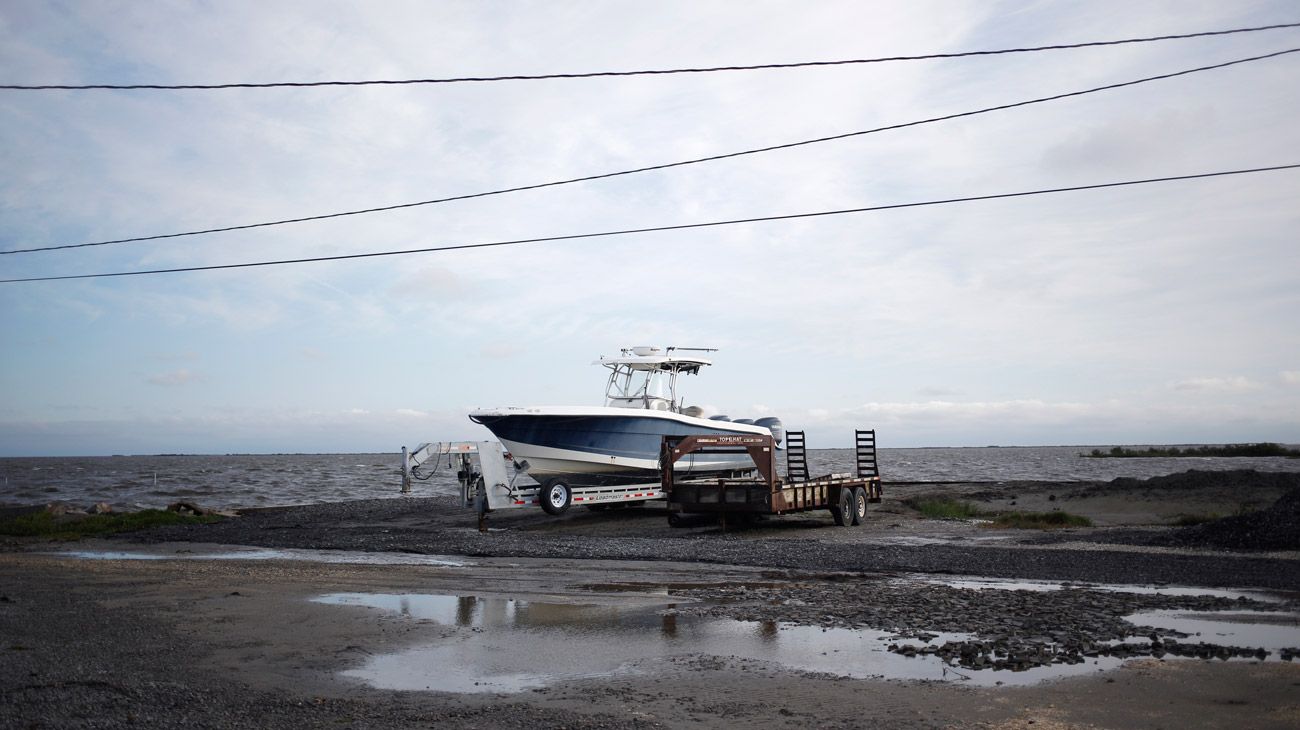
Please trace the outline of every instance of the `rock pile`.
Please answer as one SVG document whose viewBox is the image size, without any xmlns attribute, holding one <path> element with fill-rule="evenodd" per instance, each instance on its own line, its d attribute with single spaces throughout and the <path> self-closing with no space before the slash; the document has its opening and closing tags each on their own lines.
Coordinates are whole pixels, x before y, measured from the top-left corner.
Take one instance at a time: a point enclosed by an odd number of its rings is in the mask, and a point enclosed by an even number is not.
<svg viewBox="0 0 1300 730">
<path fill-rule="evenodd" d="M 1252 550 L 1300 550 L 1300 487 L 1296 487 L 1280 498 L 1269 508 L 1253 513 L 1226 517 L 1202 524 L 1172 530 L 1165 538 L 1166 544 L 1191 547 L 1207 547 Z"/>
<path fill-rule="evenodd" d="M 1220 471 L 1190 470 L 1172 474 L 1143 479 L 1122 477 L 1091 485 L 1073 492 L 1071 496 L 1080 497 L 1110 494 L 1152 494 L 1228 488 L 1247 496 L 1251 491 L 1260 489 L 1287 490 L 1300 487 L 1300 473 L 1258 471 L 1251 469 Z"/>
<path fill-rule="evenodd" d="M 924 655 L 938 656 L 950 665 L 976 670 L 983 669 L 1021 671 L 1058 664 L 1080 664 L 1090 659 L 1104 656 L 1123 659 L 1150 656 L 1158 659 L 1167 656 L 1225 660 L 1236 658 L 1266 659 L 1272 653 L 1262 648 L 1238 647 L 1204 643 L 1184 643 L 1172 638 L 1157 638 L 1149 642 L 1102 643 L 1088 640 L 1058 644 L 1010 641 L 1006 639 L 986 641 L 950 641 L 938 646 L 915 646 L 911 644 L 892 644 L 887 648 L 891 652 L 909 657 Z M 1295 655 L 1293 648 L 1280 651 L 1282 660 L 1291 661 Z"/>
<path fill-rule="evenodd" d="M 1097 590 L 1079 585 L 1053 590 L 984 590 L 913 581 L 851 580 L 771 585 L 719 585 L 673 590 L 701 601 L 677 606 L 678 613 L 891 632 L 888 650 L 906 657 L 936 655 L 951 666 L 972 669 L 1022 671 L 1058 664 L 1078 664 L 1097 657 L 1127 658 L 1176 656 L 1208 659 L 1267 658 L 1270 653 L 1257 647 L 1185 642 L 1189 635 L 1174 630 L 1136 625 L 1123 617 L 1147 611 L 1172 609 L 1198 611 L 1276 610 L 1278 606 L 1245 597 L 1131 593 Z M 939 644 L 936 631 L 966 634 Z M 1297 650 L 1280 650 L 1279 657 L 1290 662 Z M 1149 641 L 1132 641 L 1137 636 Z"/>
</svg>

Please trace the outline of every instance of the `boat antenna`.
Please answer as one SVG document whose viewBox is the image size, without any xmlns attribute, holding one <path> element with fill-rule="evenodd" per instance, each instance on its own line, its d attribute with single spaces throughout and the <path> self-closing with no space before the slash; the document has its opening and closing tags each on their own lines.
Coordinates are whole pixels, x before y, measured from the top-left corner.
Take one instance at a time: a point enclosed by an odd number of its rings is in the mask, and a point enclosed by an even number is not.
<svg viewBox="0 0 1300 730">
<path fill-rule="evenodd" d="M 685 351 L 715 352 L 719 349 L 717 348 L 683 347 L 671 346 L 666 348 L 667 352 L 678 351 L 678 350 Z"/>
</svg>

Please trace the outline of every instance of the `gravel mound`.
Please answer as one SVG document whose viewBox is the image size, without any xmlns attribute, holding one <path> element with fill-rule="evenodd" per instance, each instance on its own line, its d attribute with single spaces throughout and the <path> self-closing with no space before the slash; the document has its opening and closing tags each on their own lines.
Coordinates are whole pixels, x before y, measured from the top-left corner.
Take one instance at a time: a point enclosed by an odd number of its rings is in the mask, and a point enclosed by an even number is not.
<svg viewBox="0 0 1300 730">
<path fill-rule="evenodd" d="M 1271 507 L 1254 513 L 1226 517 L 1203 524 L 1173 530 L 1165 537 L 1171 545 L 1193 547 L 1209 547 L 1251 550 L 1300 550 L 1300 487 L 1295 487 L 1275 502 Z"/>
<path fill-rule="evenodd" d="M 1262 472 L 1250 469 L 1221 471 L 1190 470 L 1173 474 L 1144 479 L 1121 477 L 1080 490 L 1073 496 L 1091 496 L 1109 494 L 1127 494 L 1205 490 L 1226 488 L 1244 492 L 1261 489 L 1274 489 L 1287 490 L 1300 487 L 1300 472 Z"/>
</svg>

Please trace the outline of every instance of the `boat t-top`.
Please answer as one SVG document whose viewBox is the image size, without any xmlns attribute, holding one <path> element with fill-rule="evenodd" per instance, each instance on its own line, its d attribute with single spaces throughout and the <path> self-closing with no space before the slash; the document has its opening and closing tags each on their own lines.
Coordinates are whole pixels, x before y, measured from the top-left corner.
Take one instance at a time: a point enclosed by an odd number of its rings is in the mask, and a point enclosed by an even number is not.
<svg viewBox="0 0 1300 730">
<path fill-rule="evenodd" d="M 573 486 L 616 485 L 657 480 L 662 437 L 711 433 L 773 435 L 779 443 L 784 435 L 780 420 L 774 417 L 731 420 L 722 414 L 706 417 L 701 406 L 685 406 L 678 390 L 680 376 L 697 374 L 712 362 L 690 353 L 713 352 L 713 348 L 637 347 L 622 349 L 619 357 L 602 357 L 593 363 L 609 369 L 604 406 L 549 406 L 482 409 L 470 413 L 470 419 L 488 428 L 532 478 L 544 485 L 559 481 Z M 698 454 L 675 465 L 676 472 L 702 476 L 728 473 L 746 466 L 744 455 Z"/>
</svg>

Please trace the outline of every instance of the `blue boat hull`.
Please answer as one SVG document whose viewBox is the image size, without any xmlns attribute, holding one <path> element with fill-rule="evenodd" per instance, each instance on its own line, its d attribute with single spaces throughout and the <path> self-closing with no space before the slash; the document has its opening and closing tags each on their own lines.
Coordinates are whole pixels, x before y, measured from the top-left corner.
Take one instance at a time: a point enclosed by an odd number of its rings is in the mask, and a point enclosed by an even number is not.
<svg viewBox="0 0 1300 730">
<path fill-rule="evenodd" d="M 470 418 L 486 427 L 511 451 L 516 461 L 529 461 L 528 474 L 540 482 L 559 477 L 575 486 L 625 484 L 658 480 L 659 453 L 663 437 L 711 433 L 757 433 L 755 428 L 739 429 L 726 422 L 690 423 L 664 416 L 644 415 L 634 411 L 603 415 L 571 415 L 522 413 L 496 414 L 475 413 Z M 698 454 L 678 464 L 675 470 L 701 476 L 751 469 L 753 463 L 743 454 Z"/>
</svg>

